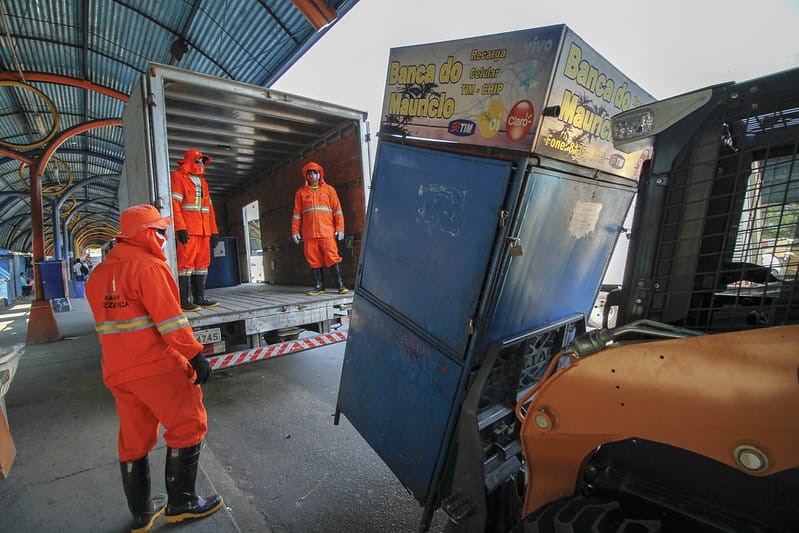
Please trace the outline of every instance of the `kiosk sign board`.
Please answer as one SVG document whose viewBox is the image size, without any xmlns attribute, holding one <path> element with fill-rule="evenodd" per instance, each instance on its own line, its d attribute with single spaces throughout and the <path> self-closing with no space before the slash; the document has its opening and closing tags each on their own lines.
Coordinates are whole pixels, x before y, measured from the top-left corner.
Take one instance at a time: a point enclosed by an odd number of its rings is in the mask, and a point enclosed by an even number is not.
<svg viewBox="0 0 799 533">
<path fill-rule="evenodd" d="M 616 113 L 653 101 L 653 97 L 630 80 L 563 24 L 474 38 L 391 49 L 381 119 L 380 134 L 429 139 L 528 152 L 605 171 L 627 178 L 637 178 L 641 162 L 649 153 L 626 154 L 615 149 L 611 141 L 610 118 Z"/>
</svg>

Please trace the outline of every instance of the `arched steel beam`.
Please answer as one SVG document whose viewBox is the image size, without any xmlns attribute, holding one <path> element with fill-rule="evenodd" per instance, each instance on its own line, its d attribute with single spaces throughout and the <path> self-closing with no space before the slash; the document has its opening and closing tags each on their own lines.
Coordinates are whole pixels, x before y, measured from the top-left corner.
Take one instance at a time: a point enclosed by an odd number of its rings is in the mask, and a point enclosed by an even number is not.
<svg viewBox="0 0 799 533">
<path fill-rule="evenodd" d="M 81 244 L 97 238 L 102 238 L 106 241 L 111 239 L 118 233 L 117 229 L 109 227 L 100 227 L 92 226 L 84 229 L 81 234 L 78 240 L 76 240 L 76 245 L 80 243 Z"/>
<path fill-rule="evenodd" d="M 10 210 L 13 204 L 20 202 L 25 203 L 25 199 L 13 198 L 3 203 L 0 203 L 0 213 L 5 213 Z M 29 195 L 23 195 L 26 197 Z M 2 220 L 2 217 L 0 217 L 0 220 Z"/>
<path fill-rule="evenodd" d="M 31 222 L 33 238 L 33 253 L 35 276 L 35 287 L 36 299 L 32 302 L 29 316 L 26 343 L 31 344 L 36 344 L 58 340 L 60 335 L 50 302 L 43 298 L 43 287 L 38 262 L 43 260 L 45 256 L 45 241 L 43 224 L 42 189 L 40 177 L 44 172 L 51 157 L 65 140 L 79 133 L 95 128 L 109 126 L 121 126 L 121 119 L 106 119 L 88 122 L 63 131 L 52 140 L 45 151 L 30 166 L 31 214 Z"/>
<path fill-rule="evenodd" d="M 17 251 L 27 251 L 31 249 L 32 241 L 32 234 L 29 232 L 21 232 L 15 237 L 10 237 L 7 241 L 8 245 L 6 246 L 10 249 Z M 22 245 L 19 244 L 19 241 L 22 241 Z"/>
<path fill-rule="evenodd" d="M 60 210 L 65 202 L 74 191 L 84 186 L 90 185 L 94 182 L 113 177 L 118 177 L 118 174 L 110 174 L 106 175 L 100 175 L 88 178 L 74 185 L 67 190 L 56 203 L 58 210 Z M 11 199 L 4 203 L 0 203 L 0 213 L 6 212 L 15 203 L 20 201 L 24 202 L 29 199 L 29 193 L 13 192 L 0 192 L 0 200 L 4 197 L 10 197 Z M 95 186 L 104 189 L 108 192 L 115 192 L 115 188 L 101 184 Z"/>
<path fill-rule="evenodd" d="M 121 165 L 124 163 L 124 159 L 93 151 L 80 149 L 68 148 L 61 148 L 59 151 L 60 154 L 71 154 L 87 156 L 105 160 L 109 162 Z"/>
<path fill-rule="evenodd" d="M 56 204 L 57 209 L 60 210 L 64 203 L 73 192 L 81 188 L 92 184 L 97 181 L 115 177 L 119 177 L 119 174 L 106 174 L 102 175 L 99 175 L 87 178 L 71 186 L 65 190 Z"/>
<path fill-rule="evenodd" d="M 77 125 L 62 132 L 51 141 L 47 148 L 36 161 L 35 165 L 32 165 L 30 171 L 32 191 L 36 180 L 36 187 L 41 191 L 41 183 L 39 178 L 43 173 L 50 159 L 60 146 L 69 138 L 82 132 L 101 127 L 114 126 L 122 126 L 122 119 L 99 119 L 78 125 Z M 60 238 L 60 228 L 54 228 L 55 241 L 54 246 L 58 250 L 58 241 Z M 39 213 L 35 218 L 41 221 L 41 200 L 37 206 Z M 32 204 L 32 218 L 36 210 Z M 37 233 L 34 228 L 34 237 Z"/>
<path fill-rule="evenodd" d="M 85 179 L 69 187 L 54 203 L 52 216 L 53 232 L 55 239 L 54 245 L 55 253 L 55 257 L 60 259 L 60 252 L 63 246 L 67 244 L 66 241 L 61 242 L 61 225 L 59 213 L 65 202 L 76 190 L 91 184 L 93 182 L 113 176 L 119 176 L 116 174 L 110 175 L 101 175 Z M 84 202 L 79 205 L 76 200 L 76 206 L 73 210 L 73 212 L 77 211 L 81 205 L 90 202 Z M 66 239 L 66 231 L 65 236 Z"/>
<path fill-rule="evenodd" d="M 28 218 L 30 216 L 27 212 L 22 214 L 16 215 L 13 216 L 0 221 L 0 227 L 1 227 L 7 224 L 12 223 L 24 218 Z"/>
<path fill-rule="evenodd" d="M 7 71 L 0 73 L 0 80 L 8 80 L 32 82 L 50 83 L 70 86 L 90 90 L 122 101 L 127 103 L 129 97 L 121 92 L 84 80 L 63 76 L 51 74 L 34 72 L 25 72 L 21 73 Z M 61 46 L 65 43 L 57 43 Z M 110 58 L 118 60 L 119 58 Z"/>
<path fill-rule="evenodd" d="M 29 165 L 33 163 L 33 159 L 30 157 L 22 153 L 12 149 L 0 145 L 0 155 L 4 155 L 11 159 L 20 161 Z M 0 164 L 5 163 L 5 160 L 0 160 Z"/>
<path fill-rule="evenodd" d="M 66 218 L 63 223 L 65 228 L 68 228 L 71 221 L 78 213 L 81 210 L 95 204 L 101 204 L 110 209 L 118 208 L 115 202 L 116 197 L 101 197 L 85 202 L 79 206 L 76 207 Z M 82 228 L 76 227 L 71 230 L 72 236 L 71 242 L 79 239 Z M 111 200 L 110 203 L 104 201 L 106 200 Z"/>
<path fill-rule="evenodd" d="M 29 193 L 23 192 L 6 191 L 2 191 L 1 193 L 0 191 L 0 200 L 4 197 L 25 198 L 27 199 L 29 197 Z"/>
<path fill-rule="evenodd" d="M 91 205 L 97 204 L 104 203 L 104 206 L 112 209 L 116 207 L 116 202 L 115 204 L 116 197 L 100 197 L 88 201 L 83 203 L 78 206 L 68 215 L 64 221 L 64 224 L 67 225 L 71 222 L 72 218 L 81 210 Z M 111 199 L 111 203 L 104 202 Z"/>
<path fill-rule="evenodd" d="M 38 176 L 42 174 L 47 164 L 52 156 L 65 141 L 71 137 L 89 130 L 109 126 L 122 126 L 122 119 L 98 119 L 77 125 L 62 132 L 51 141 L 47 148 L 36 161 L 36 175 Z"/>
</svg>

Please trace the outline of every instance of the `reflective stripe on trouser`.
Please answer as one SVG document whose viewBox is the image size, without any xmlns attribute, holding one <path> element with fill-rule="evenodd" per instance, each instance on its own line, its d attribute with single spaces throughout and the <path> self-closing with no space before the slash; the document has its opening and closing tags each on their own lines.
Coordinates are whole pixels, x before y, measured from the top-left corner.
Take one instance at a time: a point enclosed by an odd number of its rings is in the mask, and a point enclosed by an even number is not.
<svg viewBox="0 0 799 533">
<path fill-rule="evenodd" d="M 184 245 L 178 242 L 176 250 L 177 267 L 179 276 L 198 274 L 207 274 L 207 270 L 210 263 L 210 236 L 194 235 L 190 235 L 188 243 Z"/>
<path fill-rule="evenodd" d="M 202 392 L 200 386 L 194 385 L 195 374 L 187 361 L 185 369 L 176 368 L 170 372 L 124 383 L 110 388 L 111 392 L 115 399 L 119 421 L 118 452 L 120 461 L 133 461 L 146 455 L 157 444 L 159 423 L 165 427 L 164 439 L 168 447 L 184 448 L 196 445 L 203 440 L 207 431 L 207 415 L 202 400 Z"/>
<path fill-rule="evenodd" d="M 316 268 L 329 267 L 336 263 L 343 261 L 338 252 L 337 242 L 335 237 L 326 238 L 304 239 L 304 253 L 308 263 L 311 268 Z"/>
</svg>

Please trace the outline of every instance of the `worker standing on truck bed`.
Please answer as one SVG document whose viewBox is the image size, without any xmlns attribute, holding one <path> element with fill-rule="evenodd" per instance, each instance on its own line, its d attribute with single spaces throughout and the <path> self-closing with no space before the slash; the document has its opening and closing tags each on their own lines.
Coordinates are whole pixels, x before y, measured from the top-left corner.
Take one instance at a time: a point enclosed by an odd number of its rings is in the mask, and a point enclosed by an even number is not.
<svg viewBox="0 0 799 533">
<path fill-rule="evenodd" d="M 211 369 L 180 307 L 173 275 L 162 249 L 166 242 L 166 230 L 171 223 L 171 217 L 162 218 L 155 206 L 137 205 L 122 211 L 117 243 L 104 260 L 95 269 L 87 284 L 86 291 L 102 349 L 103 380 L 115 399 L 119 421 L 118 451 L 124 489 L 133 518 L 131 530 L 146 532 L 163 512 L 170 523 L 211 515 L 223 505 L 219 495 L 204 498 L 196 496 L 195 485 L 201 443 L 207 431 L 207 417 L 200 386 L 210 378 Z M 167 450 L 165 473 L 167 499 L 161 495 L 151 498 L 148 454 L 158 441 L 159 425 L 164 425 Z"/>
<path fill-rule="evenodd" d="M 342 259 L 338 253 L 337 240 L 344 240 L 344 217 L 339 198 L 334 188 L 324 182 L 324 169 L 318 163 L 310 162 L 304 166 L 302 171 L 306 182 L 295 194 L 291 231 L 293 241 L 297 244 L 303 241 L 305 258 L 314 272 L 316 284 L 312 290 L 307 292 L 308 295 L 318 295 L 325 292 L 323 273 L 323 267 L 331 267 L 340 295 L 349 292 L 342 280 L 340 266 Z"/>
<path fill-rule="evenodd" d="M 218 302 L 205 299 L 205 284 L 211 259 L 210 250 L 216 246 L 219 238 L 214 209 L 211 199 L 207 183 L 204 177 L 205 165 L 211 163 L 211 158 L 197 149 L 193 148 L 186 151 L 176 170 L 171 173 L 171 193 L 177 243 L 176 254 L 181 308 L 185 311 L 198 311 L 202 308 L 217 306 Z"/>
</svg>

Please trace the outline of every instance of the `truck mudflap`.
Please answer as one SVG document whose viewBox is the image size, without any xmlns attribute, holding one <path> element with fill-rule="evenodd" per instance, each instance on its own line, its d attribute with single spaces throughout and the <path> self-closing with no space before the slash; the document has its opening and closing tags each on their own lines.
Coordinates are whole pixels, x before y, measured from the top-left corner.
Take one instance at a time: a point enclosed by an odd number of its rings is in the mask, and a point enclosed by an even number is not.
<svg viewBox="0 0 799 533">
<path fill-rule="evenodd" d="M 346 341 L 348 335 L 346 331 L 340 331 L 313 337 L 290 341 L 257 348 L 208 357 L 209 364 L 214 371 L 255 362 L 271 358 L 300 352 L 311 349 Z"/>
</svg>

